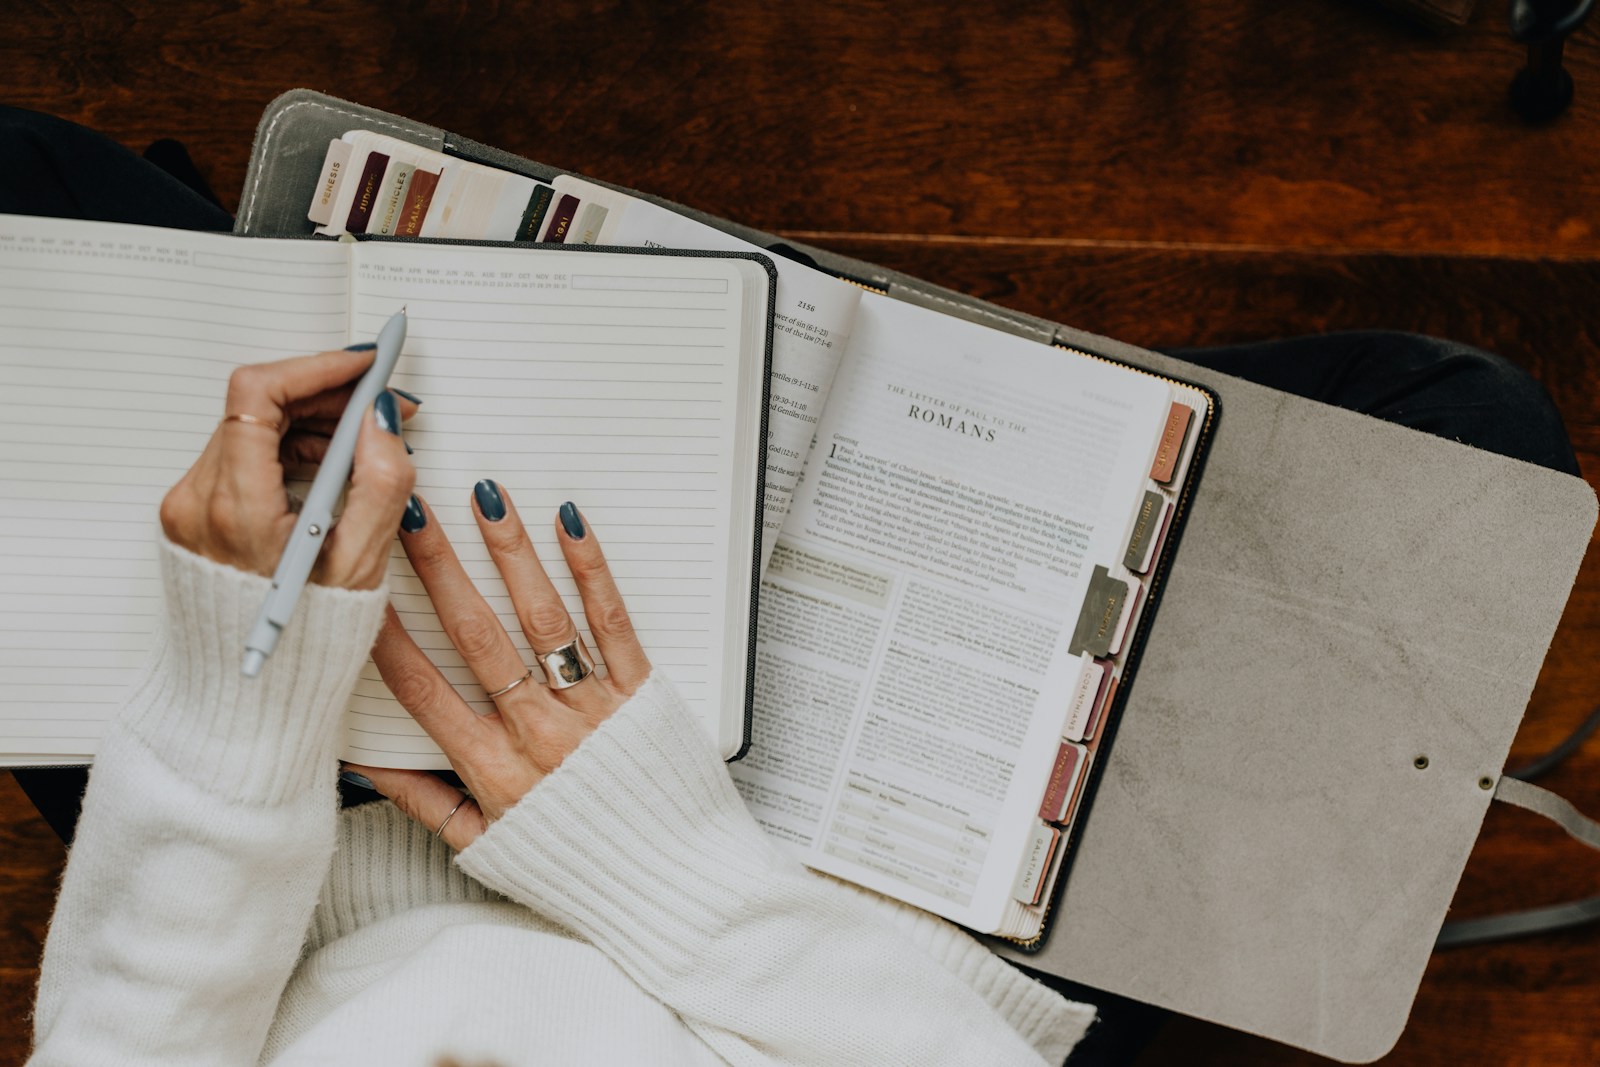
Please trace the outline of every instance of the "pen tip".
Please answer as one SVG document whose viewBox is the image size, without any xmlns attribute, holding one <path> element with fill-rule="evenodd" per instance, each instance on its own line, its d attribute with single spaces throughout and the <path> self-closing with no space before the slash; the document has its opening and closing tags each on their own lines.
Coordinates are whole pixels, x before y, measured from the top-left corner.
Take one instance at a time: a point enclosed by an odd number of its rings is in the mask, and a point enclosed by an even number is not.
<svg viewBox="0 0 1600 1067">
<path fill-rule="evenodd" d="M 265 662 L 266 656 L 261 651 L 254 649 L 247 649 L 242 666 L 242 675 L 252 679 L 258 676 Z"/>
</svg>

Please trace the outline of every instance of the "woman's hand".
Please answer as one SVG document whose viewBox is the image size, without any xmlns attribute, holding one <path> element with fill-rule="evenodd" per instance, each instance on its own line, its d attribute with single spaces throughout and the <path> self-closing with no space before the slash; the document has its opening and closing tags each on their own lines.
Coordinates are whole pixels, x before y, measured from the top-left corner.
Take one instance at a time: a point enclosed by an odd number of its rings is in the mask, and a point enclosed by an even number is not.
<svg viewBox="0 0 1600 1067">
<path fill-rule="evenodd" d="M 559 764 L 646 680 L 651 669 L 596 539 L 571 503 L 564 505 L 555 531 L 607 669 L 559 690 L 544 685 L 536 668 L 525 682 L 529 669 L 495 614 L 475 588 L 430 511 L 414 497 L 402 526 L 402 543 L 435 608 L 448 636 L 484 689 L 495 696 L 496 713 L 479 717 L 403 629 L 391 607 L 372 656 L 388 688 L 443 750 L 471 795 L 428 773 L 350 765 L 402 809 L 456 849 L 463 849 Z M 497 484 L 485 480 L 474 491 L 474 513 L 487 548 L 510 593 L 519 623 L 533 650 L 540 656 L 568 645 L 578 637 L 578 630 L 541 564 L 513 504 Z"/>
<path fill-rule="evenodd" d="M 241 367 L 230 377 L 224 416 L 199 459 L 162 501 L 160 519 L 167 537 L 176 544 L 221 563 L 266 576 L 273 573 L 296 521 L 284 482 L 285 464 L 320 462 L 357 379 L 372 364 L 374 349 L 367 347 Z M 416 405 L 389 392 L 374 407 L 390 425 L 383 426 L 369 413 L 358 438 L 350 487 L 343 514 L 330 533 L 310 579 L 318 584 L 356 589 L 375 589 L 384 579 L 390 545 L 416 476 L 401 439 L 399 419 L 415 412 Z"/>
</svg>

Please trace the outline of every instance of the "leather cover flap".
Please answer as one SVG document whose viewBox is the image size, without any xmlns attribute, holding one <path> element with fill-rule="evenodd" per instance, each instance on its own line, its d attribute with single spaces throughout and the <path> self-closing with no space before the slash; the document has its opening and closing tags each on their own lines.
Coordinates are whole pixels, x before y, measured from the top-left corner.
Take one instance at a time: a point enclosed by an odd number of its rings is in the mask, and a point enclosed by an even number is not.
<svg viewBox="0 0 1600 1067">
<path fill-rule="evenodd" d="M 1597 514 L 1594 492 L 1578 479 L 1097 339 L 1073 340 L 1211 385 L 1225 398 L 1208 464 L 1099 787 L 1049 942 L 1027 965 L 1354 1063 L 1377 1059 L 1398 1038 L 1584 553 Z"/>
</svg>

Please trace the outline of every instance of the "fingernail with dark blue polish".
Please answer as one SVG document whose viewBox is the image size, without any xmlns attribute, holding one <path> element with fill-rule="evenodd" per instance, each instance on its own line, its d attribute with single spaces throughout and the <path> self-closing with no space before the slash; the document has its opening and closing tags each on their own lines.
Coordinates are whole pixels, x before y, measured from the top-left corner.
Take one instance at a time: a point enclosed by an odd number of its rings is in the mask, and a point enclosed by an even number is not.
<svg viewBox="0 0 1600 1067">
<path fill-rule="evenodd" d="M 351 770 L 343 770 L 340 775 L 341 780 L 350 784 L 364 789 L 376 791 L 374 783 L 367 777 Z"/>
<path fill-rule="evenodd" d="M 420 398 L 409 392 L 392 386 L 390 390 L 395 393 L 413 403 L 420 406 L 424 401 Z"/>
<path fill-rule="evenodd" d="M 353 344 L 346 347 L 345 351 L 349 351 L 353 352 L 374 350 L 376 347 L 376 342 L 363 342 L 361 343 Z"/>
<path fill-rule="evenodd" d="M 475 483 L 474 494 L 479 510 L 485 519 L 492 522 L 498 522 L 506 516 L 506 509 L 503 498 L 496 483 L 488 478 Z"/>
<path fill-rule="evenodd" d="M 380 427 L 391 434 L 399 436 L 401 432 L 401 422 L 396 398 L 391 391 L 386 390 L 377 397 L 374 403 L 374 410 L 377 422 Z"/>
<path fill-rule="evenodd" d="M 401 520 L 401 529 L 408 533 L 416 533 L 424 528 L 427 520 L 426 515 L 420 500 L 413 494 L 409 499 Z"/>
<path fill-rule="evenodd" d="M 574 540 L 581 540 L 585 535 L 585 528 L 581 516 L 573 503 L 567 502 L 562 504 L 559 510 L 560 522 L 567 535 Z"/>
</svg>

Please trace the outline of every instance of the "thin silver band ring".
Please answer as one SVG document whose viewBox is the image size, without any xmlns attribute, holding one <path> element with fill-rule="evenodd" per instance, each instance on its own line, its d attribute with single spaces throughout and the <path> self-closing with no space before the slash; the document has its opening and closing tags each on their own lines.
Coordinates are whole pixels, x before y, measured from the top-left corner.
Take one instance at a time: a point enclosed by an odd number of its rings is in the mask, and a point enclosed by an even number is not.
<svg viewBox="0 0 1600 1067">
<path fill-rule="evenodd" d="M 447 815 L 434 832 L 435 838 L 440 838 L 444 830 L 456 813 L 471 797 L 464 794 L 461 799 L 457 804 Z"/>
<path fill-rule="evenodd" d="M 509 684 L 493 692 L 486 694 L 491 700 L 496 699 L 528 681 L 533 677 L 533 672 L 531 668 L 526 671 L 524 675 L 518 678 Z"/>
</svg>

